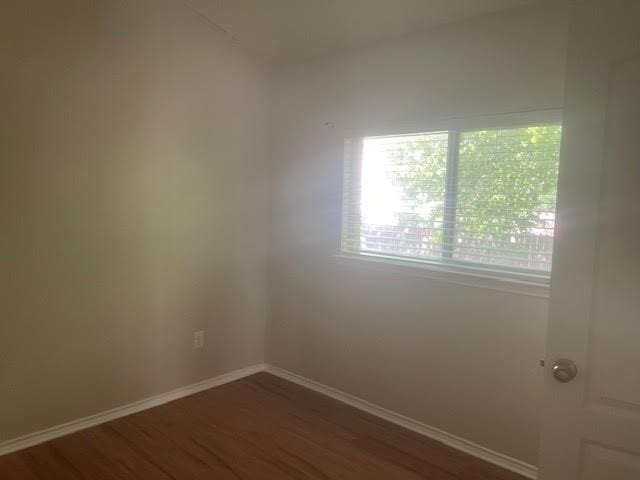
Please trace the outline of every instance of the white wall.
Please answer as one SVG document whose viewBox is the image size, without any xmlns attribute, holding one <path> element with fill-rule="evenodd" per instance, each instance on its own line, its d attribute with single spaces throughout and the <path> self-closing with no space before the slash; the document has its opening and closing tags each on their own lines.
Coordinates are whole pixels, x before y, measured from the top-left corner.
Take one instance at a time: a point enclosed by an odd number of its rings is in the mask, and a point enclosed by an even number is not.
<svg viewBox="0 0 640 480">
<path fill-rule="evenodd" d="M 546 298 L 444 282 L 365 263 L 335 261 L 340 228 L 342 141 L 348 135 L 383 134 L 443 119 L 563 107 L 563 79 L 567 20 L 564 8 L 534 7 L 479 18 L 394 43 L 277 69 L 273 76 L 274 114 L 272 124 L 274 196 L 272 214 L 272 246 L 270 268 L 271 310 L 267 356 L 271 363 L 342 390 L 529 463 L 537 463 L 538 414 L 543 374 L 537 363 L 543 357 L 548 302 Z M 335 128 L 327 128 L 324 122 L 334 122 Z"/>
<path fill-rule="evenodd" d="M 538 407 L 547 303 L 545 298 L 446 283 L 372 265 L 334 262 L 340 226 L 342 140 L 346 135 L 382 133 L 446 118 L 561 107 L 566 21 L 564 10 L 534 8 L 488 16 L 387 45 L 277 69 L 272 73 L 273 117 L 268 117 L 268 72 L 177 0 L 139 0 L 135 2 L 64 0 L 8 0 L 0 17 L 0 46 L 0 92 L 3 107 L 0 116 L 0 207 L 2 267 L 0 271 L 0 442 L 263 360 L 263 345 L 267 304 L 265 246 L 271 220 L 269 361 L 525 461 L 536 463 Z M 207 330 L 207 347 L 201 351 L 191 350 L 192 331 Z M 273 165 L 266 164 L 266 125 L 272 124 Z M 268 216 L 267 170 L 271 170 L 274 190 L 272 214 Z"/>
<path fill-rule="evenodd" d="M 268 72 L 178 0 L 2 0 L 0 22 L 0 304 L 0 441 L 98 412 L 262 361 L 266 312 L 267 156 L 265 152 L 268 98 Z M 205 349 L 192 350 L 192 332 L 206 330 Z"/>
</svg>

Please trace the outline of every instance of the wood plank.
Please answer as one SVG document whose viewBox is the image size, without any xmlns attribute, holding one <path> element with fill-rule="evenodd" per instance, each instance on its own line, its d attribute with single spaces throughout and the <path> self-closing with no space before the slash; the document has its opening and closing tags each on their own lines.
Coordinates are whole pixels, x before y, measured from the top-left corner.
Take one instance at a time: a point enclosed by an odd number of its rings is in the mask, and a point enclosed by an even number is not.
<svg viewBox="0 0 640 480">
<path fill-rule="evenodd" d="M 504 470 L 313 391 L 266 373 L 260 373 L 237 381 L 0 458 L 0 480 L 78 480 L 145 479 L 288 480 L 307 479 L 330 480 L 362 479 L 371 480 L 524 480 L 521 476 Z"/>
</svg>

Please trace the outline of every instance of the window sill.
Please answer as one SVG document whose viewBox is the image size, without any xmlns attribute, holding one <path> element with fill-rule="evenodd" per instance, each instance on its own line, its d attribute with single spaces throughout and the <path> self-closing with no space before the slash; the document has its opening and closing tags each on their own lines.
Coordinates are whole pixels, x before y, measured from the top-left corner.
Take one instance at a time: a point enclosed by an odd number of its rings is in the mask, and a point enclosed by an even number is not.
<svg viewBox="0 0 640 480">
<path fill-rule="evenodd" d="M 361 265 L 382 271 L 405 275 L 409 275 L 432 279 L 437 281 L 476 288 L 480 288 L 542 298 L 549 298 L 549 287 L 548 282 L 514 278 L 507 276 L 501 276 L 499 272 L 475 272 L 466 270 L 462 267 L 451 266 L 426 262 L 417 262 L 372 254 L 359 254 L 339 253 L 333 255 L 333 260 L 338 264 L 348 266 Z"/>
</svg>

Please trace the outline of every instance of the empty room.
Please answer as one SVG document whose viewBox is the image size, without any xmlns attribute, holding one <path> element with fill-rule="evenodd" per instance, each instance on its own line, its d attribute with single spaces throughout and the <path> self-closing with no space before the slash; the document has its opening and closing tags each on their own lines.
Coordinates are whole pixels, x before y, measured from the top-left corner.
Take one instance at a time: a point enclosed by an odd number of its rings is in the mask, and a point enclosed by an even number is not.
<svg viewBox="0 0 640 480">
<path fill-rule="evenodd" d="M 640 480 L 640 0 L 0 0 L 0 480 Z"/>
</svg>

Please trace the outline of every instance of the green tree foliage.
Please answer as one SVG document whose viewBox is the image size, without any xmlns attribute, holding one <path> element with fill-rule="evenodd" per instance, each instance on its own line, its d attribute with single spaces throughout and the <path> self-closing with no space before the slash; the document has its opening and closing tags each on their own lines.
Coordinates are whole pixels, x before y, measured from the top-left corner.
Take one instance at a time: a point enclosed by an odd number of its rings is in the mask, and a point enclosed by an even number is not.
<svg viewBox="0 0 640 480">
<path fill-rule="evenodd" d="M 555 208 L 559 154 L 560 126 L 537 126 L 507 130 L 489 130 L 468 132 L 460 134 L 460 146 L 458 180 L 458 216 L 465 228 L 479 235 L 492 235 L 497 238 L 515 234 L 525 234 L 536 228 L 544 228 Z"/>
<path fill-rule="evenodd" d="M 456 217 L 455 247 L 463 258 L 467 252 L 478 253 L 477 248 L 505 250 L 521 256 L 531 249 L 532 237 L 546 236 L 550 239 L 553 227 L 561 129 L 557 124 L 519 128 L 462 132 L 459 137 L 459 157 L 456 187 Z M 443 146 L 442 134 L 421 136 L 417 141 L 399 143 L 390 153 L 394 165 L 391 181 L 402 190 L 404 203 L 411 208 L 400 219 L 400 223 L 408 226 L 431 228 L 441 226 L 444 218 L 444 203 L 447 168 L 446 141 Z M 438 203 L 439 207 L 426 210 L 420 206 Z M 550 263 L 550 252 L 542 252 L 549 258 L 537 260 L 543 263 Z"/>
</svg>

